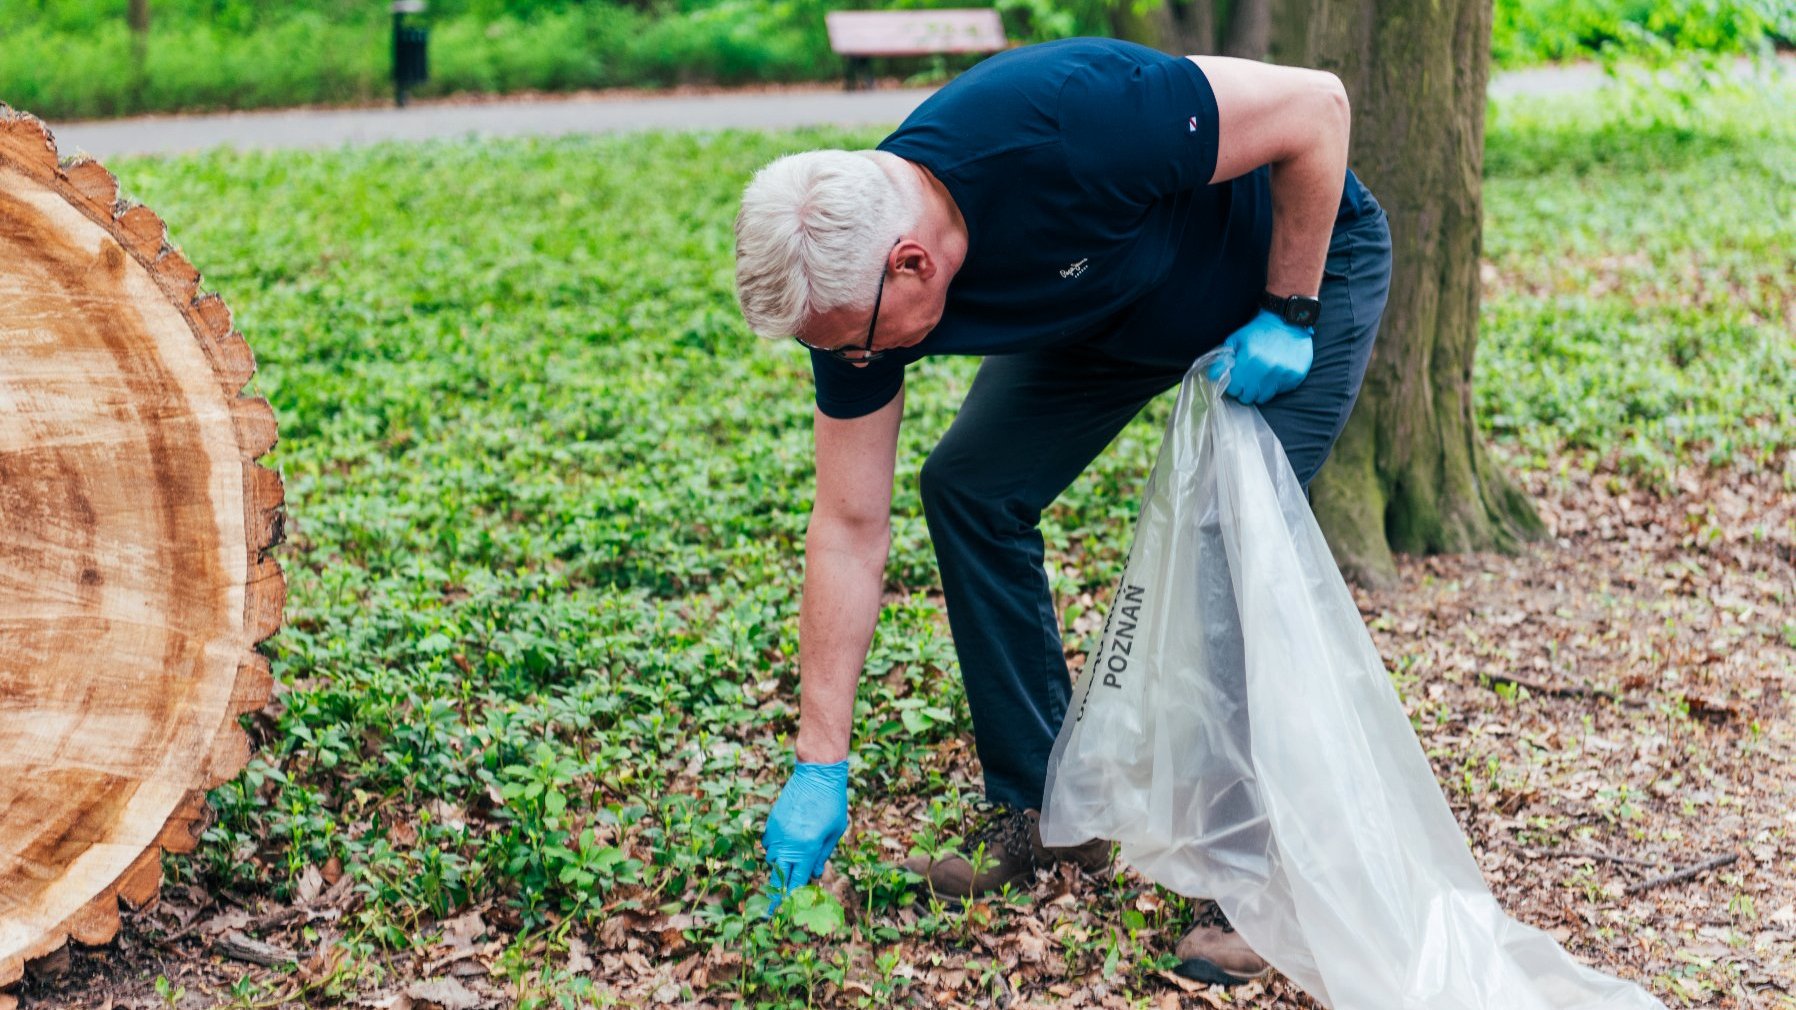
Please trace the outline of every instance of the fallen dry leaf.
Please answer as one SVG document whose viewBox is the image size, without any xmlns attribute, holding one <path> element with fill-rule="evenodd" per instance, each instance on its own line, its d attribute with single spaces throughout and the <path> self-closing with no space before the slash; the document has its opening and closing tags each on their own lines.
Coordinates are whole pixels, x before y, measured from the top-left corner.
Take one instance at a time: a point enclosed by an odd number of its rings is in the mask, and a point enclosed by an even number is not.
<svg viewBox="0 0 1796 1010">
<path fill-rule="evenodd" d="M 440 977 L 413 983 L 405 988 L 404 994 L 421 1006 L 419 1010 L 473 1010 L 484 1005 L 485 1001 L 452 977 Z"/>
<path fill-rule="evenodd" d="M 440 924 L 441 936 L 439 943 L 450 950 L 459 952 L 472 950 L 479 946 L 478 938 L 487 933 L 488 928 L 479 910 L 473 910 L 456 917 L 445 920 Z"/>
<path fill-rule="evenodd" d="M 233 906 L 229 906 L 222 909 L 217 913 L 200 924 L 197 928 L 200 933 L 207 936 L 216 936 L 232 930 L 240 930 L 249 925 L 253 917 L 244 909 Z"/>
<path fill-rule="evenodd" d="M 591 970 L 595 964 L 589 956 L 586 943 L 577 936 L 568 936 L 568 952 L 566 970 L 573 974 L 582 974 Z"/>
<path fill-rule="evenodd" d="M 324 877 L 316 867 L 308 865 L 301 874 L 295 886 L 295 894 L 301 904 L 309 905 L 316 901 L 326 885 Z"/>
</svg>

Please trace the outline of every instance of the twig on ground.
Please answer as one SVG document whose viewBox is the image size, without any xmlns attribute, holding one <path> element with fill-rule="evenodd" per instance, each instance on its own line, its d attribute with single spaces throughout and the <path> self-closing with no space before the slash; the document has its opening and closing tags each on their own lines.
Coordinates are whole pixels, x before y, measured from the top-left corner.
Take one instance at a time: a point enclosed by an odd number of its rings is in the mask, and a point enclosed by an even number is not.
<svg viewBox="0 0 1796 1010">
<path fill-rule="evenodd" d="M 1610 691 L 1578 685 L 1566 686 L 1554 686 L 1504 674 L 1478 673 L 1479 677 L 1493 685 L 1507 684 L 1522 688 L 1536 694 L 1565 698 L 1591 698 L 1603 700 L 1629 707 L 1644 707 L 1645 702 Z"/>
<path fill-rule="evenodd" d="M 245 931 L 251 933 L 262 933 L 274 928 L 282 927 L 306 916 L 305 910 L 290 906 L 280 906 L 253 919 L 246 925 Z"/>
<path fill-rule="evenodd" d="M 1684 881 L 1709 871 L 1733 864 L 1739 859 L 1737 854 L 1722 855 L 1676 871 L 1630 885 L 1625 889 L 1624 894 L 1633 895 L 1660 886 Z"/>
<path fill-rule="evenodd" d="M 298 961 L 297 955 L 259 940 L 251 938 L 236 930 L 225 933 L 213 941 L 213 948 L 226 957 L 270 967 L 276 967 Z"/>
<path fill-rule="evenodd" d="M 1584 858 L 1621 864 L 1651 868 L 1665 865 L 1665 860 L 1646 860 L 1598 852 L 1565 850 L 1519 848 L 1520 852 L 1531 858 Z"/>
</svg>

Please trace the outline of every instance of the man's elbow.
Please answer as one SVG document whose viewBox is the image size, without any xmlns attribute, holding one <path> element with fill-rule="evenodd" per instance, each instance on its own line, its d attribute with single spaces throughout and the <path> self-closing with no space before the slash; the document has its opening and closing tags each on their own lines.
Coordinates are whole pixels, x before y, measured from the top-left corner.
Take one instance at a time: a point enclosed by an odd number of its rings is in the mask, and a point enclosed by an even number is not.
<svg viewBox="0 0 1796 1010">
<path fill-rule="evenodd" d="M 1322 113 L 1321 121 L 1327 123 L 1339 136 L 1344 144 L 1349 135 L 1351 126 L 1351 112 L 1350 101 L 1345 85 L 1336 74 L 1318 69 L 1315 73 L 1317 78 L 1318 106 Z"/>
</svg>

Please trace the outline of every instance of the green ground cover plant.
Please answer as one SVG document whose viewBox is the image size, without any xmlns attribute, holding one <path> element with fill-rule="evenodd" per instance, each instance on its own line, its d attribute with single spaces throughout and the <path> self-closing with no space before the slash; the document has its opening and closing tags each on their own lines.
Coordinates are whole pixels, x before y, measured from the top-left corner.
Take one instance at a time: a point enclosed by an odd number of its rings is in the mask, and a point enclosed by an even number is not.
<svg viewBox="0 0 1796 1010">
<path fill-rule="evenodd" d="M 1021 917 L 1061 915 L 1020 900 L 911 910 L 903 850 L 952 842 L 977 785 L 949 774 L 944 747 L 971 737 L 913 476 L 969 384 L 974 362 L 932 359 L 913 369 L 898 470 L 888 601 L 860 691 L 851 791 L 859 824 L 834 857 L 859 906 L 812 887 L 765 921 L 759 831 L 789 765 L 797 715 L 796 608 L 811 482 L 809 376 L 802 353 L 749 336 L 733 303 L 730 225 L 742 183 L 763 162 L 792 149 L 871 145 L 878 132 L 800 131 L 427 144 L 324 153 L 219 154 L 116 164 L 129 191 L 157 207 L 251 338 L 282 432 L 273 457 L 288 485 L 288 622 L 269 644 L 282 693 L 253 729 L 261 746 L 246 773 L 211 796 L 219 817 L 195 855 L 168 859 L 170 877 L 214 892 L 289 900 L 314 869 L 336 861 L 355 883 L 340 939 L 353 956 L 337 971 L 296 981 L 316 1003 L 378 980 L 383 957 L 430 941 L 442 921 L 476 905 L 512 942 L 498 964 L 533 1006 L 608 1004 L 593 981 L 527 955 L 633 913 L 670 916 L 685 941 L 738 953 L 737 973 L 710 984 L 752 1006 L 799 1005 L 852 974 L 862 985 L 841 998 L 877 1006 L 905 987 L 901 950 L 962 950 Z M 1490 264 L 1477 383 L 1484 419 L 1503 457 L 1522 470 L 1588 467 L 1637 476 L 1767 461 L 1796 442 L 1794 127 L 1788 90 L 1762 96 L 1711 91 L 1678 113 L 1596 97 L 1504 105 L 1489 130 L 1486 249 Z M 1054 581 L 1077 645 L 1092 626 L 1070 601 L 1103 596 L 1119 570 L 1167 401 L 1139 418 L 1051 513 L 1045 527 Z M 1117 929 L 1057 928 L 1043 956 L 1070 980 L 1102 966 L 1130 993 L 1148 986 L 1170 943 L 1136 936 L 1182 922 L 1185 903 L 1117 880 L 1080 899 Z M 892 842 L 867 827 L 882 806 L 916 804 L 928 825 Z"/>
<path fill-rule="evenodd" d="M 1690 464 L 1763 463 L 1789 444 L 1796 422 L 1792 398 L 1796 227 L 1796 122 L 1762 105 L 1746 89 L 1713 91 L 1677 83 L 1571 100 L 1516 104 L 1493 113 L 1487 145 L 1485 250 L 1489 261 L 1477 382 L 1485 423 L 1527 465 L 1539 466 L 1555 452 L 1615 461 L 1622 469 L 1662 485 Z"/>
<path fill-rule="evenodd" d="M 151 23 L 140 53 L 127 26 L 123 0 L 0 0 L 0 100 L 48 118 L 77 118 L 146 112 L 378 101 L 388 96 L 391 41 L 386 3 L 367 0 L 300 0 L 280 4 L 247 0 L 150 0 Z M 565 0 L 438 0 L 430 5 L 432 79 L 418 94 L 498 93 L 535 90 L 832 80 L 842 75 L 842 62 L 829 49 L 823 23 L 826 10 L 858 5 L 839 0 L 648 0 L 633 3 Z M 1502 68 L 1593 56 L 1659 59 L 1682 53 L 1741 53 L 1796 39 L 1796 0 L 1497 0 L 1493 25 L 1492 54 Z M 1009 38 L 1021 42 L 1111 31 L 1110 9 L 1123 0 L 990 0 L 1003 14 Z M 890 61 L 885 71 L 937 80 L 974 58 Z M 965 0 L 900 0 L 895 7 L 966 6 Z"/>
</svg>

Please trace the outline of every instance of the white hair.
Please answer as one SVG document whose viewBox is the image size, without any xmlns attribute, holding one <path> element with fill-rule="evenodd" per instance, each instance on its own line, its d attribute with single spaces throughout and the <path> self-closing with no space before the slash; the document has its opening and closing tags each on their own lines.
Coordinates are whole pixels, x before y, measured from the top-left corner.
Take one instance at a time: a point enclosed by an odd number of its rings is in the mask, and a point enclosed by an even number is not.
<svg viewBox="0 0 1796 1010">
<path fill-rule="evenodd" d="M 898 238 L 917 224 L 922 212 L 922 188 L 916 179 L 901 173 L 902 183 L 895 182 L 875 160 L 874 153 L 826 150 L 787 155 L 764 166 L 746 186 L 735 223 L 737 296 L 749 328 L 762 337 L 781 338 L 795 334 L 815 315 L 844 306 L 871 308 L 882 272 L 881 264 Z"/>
</svg>

